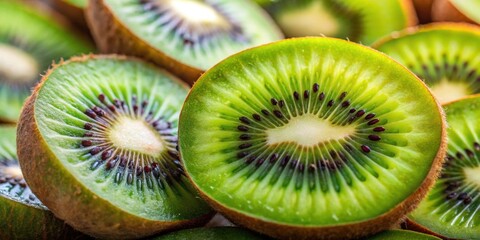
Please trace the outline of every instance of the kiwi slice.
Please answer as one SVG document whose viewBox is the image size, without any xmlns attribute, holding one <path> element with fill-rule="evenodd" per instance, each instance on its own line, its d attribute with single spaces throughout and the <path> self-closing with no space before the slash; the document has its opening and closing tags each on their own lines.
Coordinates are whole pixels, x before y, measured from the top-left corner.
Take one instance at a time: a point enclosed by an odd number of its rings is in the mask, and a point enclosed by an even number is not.
<svg viewBox="0 0 480 240">
<path fill-rule="evenodd" d="M 235 1 L 227 0 L 95 0 L 90 2 L 87 12 L 87 17 L 97 43 L 102 51 L 128 54 L 148 59 L 160 65 L 191 84 L 199 77 L 201 73 L 229 55 L 247 48 L 280 39 L 282 38 L 280 31 L 262 9 L 250 0 Z"/>
<path fill-rule="evenodd" d="M 248 50 L 228 58 L 206 72 L 194 85 L 182 109 L 179 125 L 180 151 L 186 171 L 200 193 L 217 210 L 238 224 L 275 237 L 290 238 L 298 237 L 306 239 L 319 237 L 341 239 L 366 236 L 389 228 L 416 205 L 434 181 L 436 171 L 440 168 L 446 150 L 444 123 L 440 108 L 425 85 L 408 70 L 383 54 L 366 47 L 339 39 L 319 38 L 299 38 L 279 42 Z"/>
<path fill-rule="evenodd" d="M 471 1 L 461 0 L 435 0 L 432 6 L 432 16 L 433 20 L 438 21 L 444 21 L 467 22 L 480 24 L 480 1 L 476 0 Z"/>
<path fill-rule="evenodd" d="M 416 229 L 423 229 L 445 238 L 460 239 L 478 239 L 480 235 L 480 134 L 480 127 L 477 120 L 480 119 L 480 95 L 475 95 L 444 105 L 448 126 L 448 147 L 446 161 L 443 166 L 442 173 L 433 188 L 429 192 L 426 198 L 421 202 L 416 210 L 410 214 L 408 218 L 410 221 L 409 227 Z"/>
<path fill-rule="evenodd" d="M 18 153 L 21 166 L 25 173 L 25 177 L 32 190 L 53 213 L 77 229 L 95 237 L 112 239 L 144 237 L 166 230 L 206 223 L 213 214 L 210 209 L 197 195 L 187 179 L 177 153 L 177 124 L 180 108 L 189 88 L 169 74 L 141 61 L 117 56 L 86 56 L 75 58 L 55 66 L 48 72 L 27 102 L 19 123 Z"/>
<path fill-rule="evenodd" d="M 367 238 L 364 240 L 440 240 L 440 238 L 433 236 L 416 232 L 404 230 L 389 230 L 380 233 L 372 237 Z"/>
<path fill-rule="evenodd" d="M 92 51 L 91 45 L 68 30 L 68 27 L 52 16 L 23 4 L 18 1 L 14 1 L 0 0 L 0 122 L 16 122 L 20 114 L 20 110 L 25 100 L 30 94 L 30 90 L 38 80 L 41 72 L 47 69 L 53 60 L 58 60 L 63 57 L 69 57 L 76 54 L 85 53 Z"/>
<path fill-rule="evenodd" d="M 368 45 L 379 38 L 392 32 L 406 27 L 415 25 L 417 22 L 414 8 L 410 0 L 389 0 L 385 1 L 371 0 L 280 0 L 273 1 L 265 7 L 287 36 L 291 37 L 312 36 L 322 35 L 346 39 Z"/>
<path fill-rule="evenodd" d="M 63 222 L 55 217 L 38 199 L 31 191 L 24 179 L 17 158 L 15 141 L 16 137 L 16 128 L 11 126 L 0 126 L 0 219 L 0 239 L 88 239 L 88 237 L 77 232 Z"/>
<path fill-rule="evenodd" d="M 471 94 L 480 93 L 480 60 L 477 56 L 480 51 L 480 28 L 472 25 L 459 23 L 437 23 L 416 28 L 408 29 L 392 35 L 381 40 L 373 45 L 373 47 L 389 55 L 407 67 L 423 80 L 432 90 L 437 99 L 442 103 L 458 99 Z"/>
<path fill-rule="evenodd" d="M 182 230 L 154 238 L 153 240 L 188 240 L 192 239 L 201 240 L 218 240 L 222 239 L 237 240 L 266 240 L 271 238 L 269 238 L 259 234 L 242 228 L 236 227 L 216 227 L 214 228 L 201 228 Z"/>
</svg>

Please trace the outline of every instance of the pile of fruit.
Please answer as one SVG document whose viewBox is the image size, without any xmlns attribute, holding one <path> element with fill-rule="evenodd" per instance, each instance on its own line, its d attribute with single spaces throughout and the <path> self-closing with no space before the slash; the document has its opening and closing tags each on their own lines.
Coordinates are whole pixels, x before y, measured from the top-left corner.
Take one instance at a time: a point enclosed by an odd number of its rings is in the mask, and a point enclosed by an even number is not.
<svg viewBox="0 0 480 240">
<path fill-rule="evenodd" d="M 78 0 L 0 0 L 0 239 L 385 239 L 480 239 L 480 94 L 480 14 L 480 1 L 473 0 Z"/>
</svg>

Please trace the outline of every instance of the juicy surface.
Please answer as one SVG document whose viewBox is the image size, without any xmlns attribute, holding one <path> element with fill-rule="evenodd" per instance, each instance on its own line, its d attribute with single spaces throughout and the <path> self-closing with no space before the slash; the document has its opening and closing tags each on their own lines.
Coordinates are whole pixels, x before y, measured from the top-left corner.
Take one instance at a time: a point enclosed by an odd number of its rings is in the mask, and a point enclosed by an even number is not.
<svg viewBox="0 0 480 240">
<path fill-rule="evenodd" d="M 441 103 L 445 103 L 470 94 L 480 93 L 480 56 L 477 54 L 480 50 L 480 28 L 462 24 L 438 24 L 412 31 L 410 30 L 399 34 L 373 45 L 374 47 L 392 57 L 407 67 L 423 80 L 434 92 Z M 446 90 L 445 84 L 452 90 Z"/>
<path fill-rule="evenodd" d="M 433 236 L 421 233 L 411 231 L 399 230 L 389 230 L 391 231 L 386 231 L 365 239 L 366 240 L 440 240 L 440 238 Z"/>
<path fill-rule="evenodd" d="M 175 220 L 201 216 L 207 213 L 209 208 L 195 195 L 192 187 L 188 184 L 184 175 L 177 175 L 177 179 L 170 182 L 159 179 L 149 162 L 153 161 L 162 166 L 173 166 L 173 161 L 146 155 L 139 149 L 135 151 L 120 148 L 106 157 L 107 149 L 99 150 L 97 154 L 91 154 L 97 141 L 101 141 L 100 135 L 84 138 L 86 132 L 85 123 L 93 124 L 93 130 L 109 128 L 108 121 L 98 118 L 94 121 L 83 112 L 94 105 L 102 106 L 102 101 L 97 97 L 102 93 L 106 103 L 114 99 L 119 99 L 126 102 L 130 109 L 134 109 L 132 97 L 135 96 L 139 99 L 147 99 L 149 103 L 142 112 L 132 111 L 126 116 L 132 119 L 147 119 L 147 113 L 156 118 L 161 116 L 176 126 L 179 110 L 187 91 L 185 87 L 174 81 L 169 75 L 141 62 L 106 58 L 99 58 L 65 64 L 58 67 L 49 75 L 39 91 L 35 104 L 35 118 L 42 136 L 50 149 L 57 157 L 51 161 L 58 161 L 64 168 L 58 170 L 72 175 L 94 194 L 108 201 L 118 208 L 134 215 L 149 219 L 160 220 Z M 126 156 L 129 160 L 128 167 L 115 160 L 115 154 Z M 83 141 L 91 141 L 91 147 L 82 147 Z M 162 174 L 166 172 L 169 174 L 167 169 L 162 169 Z M 116 112 L 122 112 L 126 110 L 117 109 Z M 137 168 L 137 174 L 133 174 Z M 103 110 L 107 114 L 108 110 Z"/>
<path fill-rule="evenodd" d="M 249 0 L 240 1 L 218 0 L 193 0 L 197 4 L 207 4 L 211 6 L 215 6 L 215 10 L 224 16 L 228 16 L 229 21 L 239 26 L 243 41 L 236 41 L 231 35 L 221 33 L 217 34 L 214 32 L 210 34 L 214 37 L 202 36 L 199 43 L 191 44 L 187 44 L 182 37 L 192 37 L 195 42 L 196 40 L 195 32 L 201 32 L 205 29 L 209 30 L 208 26 L 203 25 L 195 26 L 191 31 L 187 25 L 179 27 L 180 18 L 168 11 L 165 15 L 159 16 L 158 10 L 148 8 L 143 6 L 152 6 L 152 4 L 146 5 L 142 5 L 140 0 L 104 0 L 116 17 L 136 35 L 155 48 L 163 52 L 168 56 L 188 65 L 200 69 L 205 70 L 212 66 L 224 58 L 243 49 L 281 39 L 278 29 L 273 25 L 271 21 L 261 9 Z M 158 4 L 158 6 L 168 6 L 170 1 L 166 0 L 152 0 L 153 4 Z M 181 0 L 187 3 L 188 0 Z"/>
<path fill-rule="evenodd" d="M 280 42 L 249 50 L 227 59 L 208 71 L 194 86 L 183 107 L 179 125 L 180 150 L 187 171 L 197 187 L 211 199 L 235 211 L 268 221 L 302 226 L 322 226 L 362 221 L 376 217 L 387 212 L 403 201 L 418 188 L 429 171 L 439 148 L 442 129 L 442 121 L 437 104 L 424 85 L 412 74 L 403 67 L 375 51 L 345 41 L 323 38 L 306 38 Z M 326 141 L 312 147 L 307 147 L 287 142 L 275 145 L 267 145 L 265 130 L 285 125 L 303 112 L 309 112 L 338 126 L 353 126 L 356 130 L 354 134 L 339 140 Z M 360 108 L 377 115 L 370 121 L 367 114 L 348 123 L 350 109 L 355 107 L 359 116 Z M 380 141 L 369 140 L 369 136 L 379 125 L 385 128 Z M 285 106 L 272 105 L 271 98 L 284 99 Z M 257 111 L 262 119 L 257 121 L 251 115 Z M 281 119 L 273 114 L 277 111 L 284 113 Z M 294 90 L 300 92 L 299 100 L 295 100 Z M 248 117 L 250 124 L 243 123 L 242 116 Z M 316 93 L 311 87 L 319 83 L 319 89 Z M 309 90 L 309 98 L 305 100 L 304 90 Z M 270 158 L 272 153 L 278 153 L 273 162 Z M 268 116 L 262 114 L 261 109 L 268 110 Z M 329 107 L 328 102 L 332 99 L 336 101 Z M 370 146 L 367 154 L 363 145 Z M 347 101 L 350 107 L 344 107 Z"/>
<path fill-rule="evenodd" d="M 475 97 L 468 98 L 448 104 L 444 107 L 447 116 L 448 130 L 448 158 L 452 159 L 445 164 L 441 176 L 426 198 L 421 202 L 419 206 L 408 218 L 434 232 L 449 238 L 462 239 L 473 239 L 478 238 L 480 231 L 480 183 L 476 182 L 474 176 L 480 175 L 480 144 L 480 127 L 477 120 L 480 119 L 480 96 L 476 95 Z M 459 198 L 462 193 L 467 193 L 471 203 L 466 204 L 464 199 Z M 461 183 L 455 189 L 447 190 L 455 181 Z M 447 199 L 448 195 L 453 192 L 457 194 L 454 198 Z"/>
<path fill-rule="evenodd" d="M 19 116 L 20 110 L 25 100 L 31 93 L 31 88 L 40 77 L 40 73 L 48 68 L 52 61 L 57 61 L 64 57 L 66 58 L 77 54 L 90 52 L 92 50 L 91 46 L 77 37 L 51 17 L 45 14 L 13 1 L 0 0 L 0 46 L 5 45 L 15 48 L 19 51 L 29 55 L 31 59 L 35 60 L 35 72 L 28 74 L 34 78 L 21 81 L 13 82 L 11 80 L 3 79 L 0 72 L 0 114 L 0 118 L 8 121 L 15 122 Z M 5 59 L 10 64 L 12 63 L 11 59 Z"/>
<path fill-rule="evenodd" d="M 348 39 L 356 42 L 360 42 L 367 45 L 372 43 L 379 38 L 390 33 L 404 28 L 409 26 L 410 14 L 406 9 L 402 0 L 390 0 L 386 1 L 368 0 L 299 0 L 295 1 L 275 1 L 266 7 L 280 26 L 289 37 L 326 35 L 327 36 Z"/>
<path fill-rule="evenodd" d="M 220 239 L 241 240 L 259 240 L 263 239 L 265 240 L 269 238 L 248 230 L 236 227 L 217 227 L 213 228 L 200 228 L 183 230 L 167 234 L 153 239 L 154 240 L 184 240 L 188 239 L 205 240 L 216 240 Z"/>
</svg>

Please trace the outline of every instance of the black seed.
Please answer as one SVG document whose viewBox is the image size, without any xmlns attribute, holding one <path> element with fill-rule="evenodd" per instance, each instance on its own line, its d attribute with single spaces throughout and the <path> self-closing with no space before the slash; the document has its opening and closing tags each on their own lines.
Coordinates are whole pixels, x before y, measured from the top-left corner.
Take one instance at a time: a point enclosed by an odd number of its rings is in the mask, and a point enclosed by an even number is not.
<svg viewBox="0 0 480 240">
<path fill-rule="evenodd" d="M 248 155 L 248 152 L 240 152 L 238 153 L 237 154 L 238 159 L 239 158 L 243 158 Z"/>
<path fill-rule="evenodd" d="M 29 194 L 28 198 L 32 201 L 36 200 L 35 199 L 35 196 L 31 194 Z"/>
<path fill-rule="evenodd" d="M 175 147 L 176 151 L 179 151 L 179 146 L 177 144 Z"/>
<path fill-rule="evenodd" d="M 137 166 L 135 171 L 137 176 L 140 176 L 141 175 L 143 171 L 142 167 L 138 166 Z"/>
<path fill-rule="evenodd" d="M 369 153 L 371 151 L 370 147 L 366 146 L 367 145 L 362 145 L 361 148 L 362 151 L 366 153 Z"/>
<path fill-rule="evenodd" d="M 363 110 L 359 110 L 356 114 L 355 116 L 358 117 L 360 117 L 364 115 L 365 113 L 365 111 Z"/>
<path fill-rule="evenodd" d="M 172 150 L 170 150 L 166 152 L 171 156 L 171 157 L 175 159 L 178 158 L 178 153 Z"/>
<path fill-rule="evenodd" d="M 279 111 L 278 110 L 274 110 L 273 112 L 276 117 L 279 118 L 283 118 L 283 114 Z"/>
<path fill-rule="evenodd" d="M 138 112 L 138 106 L 137 105 L 133 105 L 133 107 L 132 107 L 134 112 L 136 112 L 134 113 Z"/>
<path fill-rule="evenodd" d="M 350 106 L 350 102 L 349 101 L 345 101 L 343 102 L 342 103 L 342 107 L 346 107 Z"/>
<path fill-rule="evenodd" d="M 337 153 L 334 151 L 332 150 L 328 153 L 330 153 L 330 155 L 333 159 L 337 157 Z"/>
<path fill-rule="evenodd" d="M 317 98 L 321 101 L 325 98 L 325 94 L 323 92 L 319 94 L 319 98 Z"/>
<path fill-rule="evenodd" d="M 468 196 L 468 194 L 466 193 L 462 193 L 456 198 L 459 200 L 463 200 L 467 198 Z"/>
<path fill-rule="evenodd" d="M 341 100 L 343 100 L 345 97 L 347 93 L 346 92 L 342 92 L 339 98 Z"/>
<path fill-rule="evenodd" d="M 475 150 L 480 151 L 480 144 L 476 142 L 475 141 L 474 146 Z"/>
<path fill-rule="evenodd" d="M 309 95 L 309 90 L 305 90 L 303 95 L 305 99 L 308 99 Z"/>
<path fill-rule="evenodd" d="M 247 140 L 251 139 L 251 136 L 247 134 L 243 134 L 238 137 L 242 140 Z"/>
<path fill-rule="evenodd" d="M 253 156 L 249 156 L 245 161 L 248 165 L 249 164 L 253 162 L 254 160 L 255 162 L 256 156 L 252 155 Z"/>
<path fill-rule="evenodd" d="M 93 111 L 99 116 L 101 117 L 105 115 L 103 110 L 100 108 L 96 106 L 94 108 L 93 106 Z"/>
<path fill-rule="evenodd" d="M 379 120 L 377 119 L 372 119 L 374 120 L 370 120 L 368 123 L 368 125 L 373 125 L 379 122 Z"/>
<path fill-rule="evenodd" d="M 112 159 L 113 160 L 109 160 L 106 164 L 106 170 L 109 170 L 114 167 L 114 166 L 116 162 L 116 161 Z"/>
<path fill-rule="evenodd" d="M 284 107 L 285 103 L 284 100 L 280 100 L 279 102 L 279 106 L 280 108 Z"/>
<path fill-rule="evenodd" d="M 262 165 L 264 163 L 265 159 L 264 158 L 260 158 L 256 163 L 257 168 L 258 167 Z"/>
<path fill-rule="evenodd" d="M 240 121 L 246 124 L 250 124 L 251 123 L 249 119 L 247 117 L 243 116 L 239 118 Z"/>
<path fill-rule="evenodd" d="M 353 108 L 351 109 L 350 109 L 349 113 L 353 113 L 357 110 Z"/>
<path fill-rule="evenodd" d="M 304 164 L 300 162 L 298 165 L 298 169 L 300 172 L 304 172 L 305 166 Z"/>
<path fill-rule="evenodd" d="M 468 156 L 471 158 L 475 157 L 474 156 L 474 153 L 470 150 L 469 149 L 465 149 L 465 152 L 467 155 Z"/>
<path fill-rule="evenodd" d="M 377 141 L 381 140 L 380 136 L 376 135 L 369 135 L 368 138 L 373 141 Z"/>
<path fill-rule="evenodd" d="M 260 111 L 265 115 L 268 116 L 269 114 L 268 110 L 264 109 Z"/>
<path fill-rule="evenodd" d="M 314 92 L 318 92 L 319 88 L 319 84 L 315 83 L 313 84 L 313 88 L 312 88 Z"/>
<path fill-rule="evenodd" d="M 113 102 L 116 107 L 119 108 L 121 107 L 122 102 L 120 100 L 116 99 L 113 101 Z"/>
<path fill-rule="evenodd" d="M 447 201 L 448 200 L 456 198 L 457 194 L 456 192 L 453 192 L 449 194 L 446 196 Z"/>
<path fill-rule="evenodd" d="M 385 131 L 385 128 L 383 127 L 376 127 L 372 130 L 375 132 L 381 132 Z"/>
<path fill-rule="evenodd" d="M 85 132 L 83 136 L 86 137 L 92 137 L 95 135 L 91 132 Z"/>
<path fill-rule="evenodd" d="M 278 158 L 278 154 L 276 153 L 272 154 L 270 157 L 270 161 L 271 163 L 275 162 Z"/>
<path fill-rule="evenodd" d="M 293 95 L 295 99 L 295 100 L 299 100 L 299 93 L 296 91 L 294 91 Z"/>
<path fill-rule="evenodd" d="M 90 123 L 86 123 L 85 122 L 84 129 L 89 130 L 93 129 L 93 125 Z"/>
<path fill-rule="evenodd" d="M 105 95 L 104 94 L 100 94 L 98 97 L 98 98 L 103 104 L 105 101 Z"/>
<path fill-rule="evenodd" d="M 310 172 L 314 172 L 316 169 L 317 168 L 315 164 L 311 163 L 310 165 L 309 163 L 308 170 Z"/>
<path fill-rule="evenodd" d="M 252 116 L 255 120 L 260 121 L 261 121 L 261 116 L 258 114 L 253 114 Z"/>
<path fill-rule="evenodd" d="M 145 108 L 148 104 L 148 101 L 144 100 L 141 105 L 143 107 L 141 108 Z"/>
<path fill-rule="evenodd" d="M 85 112 L 86 115 L 92 118 L 96 118 L 97 116 L 93 110 L 89 109 L 88 108 Z"/>
<path fill-rule="evenodd" d="M 151 172 L 151 168 L 147 165 L 148 166 L 144 166 L 144 172 L 147 173 Z"/>
<path fill-rule="evenodd" d="M 253 145 L 249 143 L 246 143 L 239 145 L 239 149 L 244 149 L 248 148 L 252 146 Z"/>
<path fill-rule="evenodd" d="M 291 169 L 293 169 L 297 166 L 298 162 L 298 161 L 294 159 L 290 161 L 290 165 L 289 165 Z"/>
<path fill-rule="evenodd" d="M 90 150 L 90 154 L 92 155 L 96 155 L 97 154 L 102 150 L 100 147 L 94 147 L 94 148 Z"/>
<path fill-rule="evenodd" d="M 469 196 L 467 196 L 463 201 L 464 204 L 467 205 L 471 203 L 472 202 L 472 198 Z"/>
<path fill-rule="evenodd" d="M 112 156 L 112 151 L 110 150 L 108 151 L 106 151 L 102 152 L 101 158 L 102 160 L 106 160 Z"/>
<path fill-rule="evenodd" d="M 287 155 L 281 160 L 280 165 L 281 167 L 285 167 L 288 162 L 289 162 L 290 158 L 290 157 L 291 156 Z"/>
<path fill-rule="evenodd" d="M 329 107 L 333 106 L 334 102 L 335 101 L 331 100 L 327 103 L 328 108 Z"/>
<path fill-rule="evenodd" d="M 456 155 L 457 158 L 459 159 L 463 159 L 463 156 L 459 151 Z"/>
<path fill-rule="evenodd" d="M 92 141 L 90 140 L 84 140 L 81 142 L 82 146 L 87 147 L 92 145 Z"/>
<path fill-rule="evenodd" d="M 370 113 L 366 115 L 365 119 L 368 120 L 373 118 L 374 116 L 375 118 L 375 114 L 374 113 Z"/>
<path fill-rule="evenodd" d="M 243 125 L 240 125 L 236 128 L 240 131 L 244 131 L 245 132 L 249 130 L 249 128 L 248 127 Z"/>
<path fill-rule="evenodd" d="M 26 183 L 23 179 L 19 181 L 18 180 L 18 184 L 23 188 L 24 188 L 28 185 Z"/>
<path fill-rule="evenodd" d="M 273 105 L 277 105 L 278 101 L 274 98 L 271 98 L 271 102 Z"/>
</svg>

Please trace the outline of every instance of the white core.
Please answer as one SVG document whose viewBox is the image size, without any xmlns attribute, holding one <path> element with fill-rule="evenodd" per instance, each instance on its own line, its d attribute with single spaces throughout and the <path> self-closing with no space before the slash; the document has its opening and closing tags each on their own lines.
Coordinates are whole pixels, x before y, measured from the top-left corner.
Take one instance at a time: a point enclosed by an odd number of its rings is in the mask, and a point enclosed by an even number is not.
<svg viewBox="0 0 480 240">
<path fill-rule="evenodd" d="M 159 156 L 165 149 L 164 144 L 159 134 L 142 120 L 136 119 L 132 119 L 126 117 L 118 119 L 117 123 L 111 128 L 109 133 L 109 137 L 115 147 L 123 149 L 146 154 L 153 156 Z"/>
<path fill-rule="evenodd" d="M 226 21 L 222 15 L 215 9 L 211 6 L 205 3 L 201 2 L 197 0 L 169 0 L 169 4 L 174 12 L 179 15 L 185 20 L 191 23 L 202 25 L 220 25 L 226 23 Z"/>
<path fill-rule="evenodd" d="M 20 49 L 4 44 L 0 44 L 0 75 L 5 76 L 7 81 L 10 81 L 14 83 L 28 83 L 35 79 L 38 73 L 39 68 L 36 60 L 30 55 Z"/>
<path fill-rule="evenodd" d="M 267 130 L 267 143 L 271 145 L 289 142 L 293 142 L 306 147 L 310 147 L 326 141 L 333 140 L 342 139 L 355 133 L 355 126 L 338 126 L 331 124 L 328 120 L 320 119 L 319 117 L 312 114 L 305 114 L 307 115 L 298 116 L 294 118 L 287 124 L 281 127 Z"/>
<path fill-rule="evenodd" d="M 449 81 L 446 79 L 442 79 L 440 82 L 432 86 L 431 89 L 434 95 L 441 104 L 442 104 L 455 100 L 459 99 L 465 96 L 469 95 L 469 93 L 468 89 L 466 85 L 458 82 Z"/>
<path fill-rule="evenodd" d="M 475 168 L 464 168 L 464 172 L 467 183 L 468 182 L 473 184 L 479 188 L 480 188 L 480 166 L 479 166 Z"/>
</svg>

